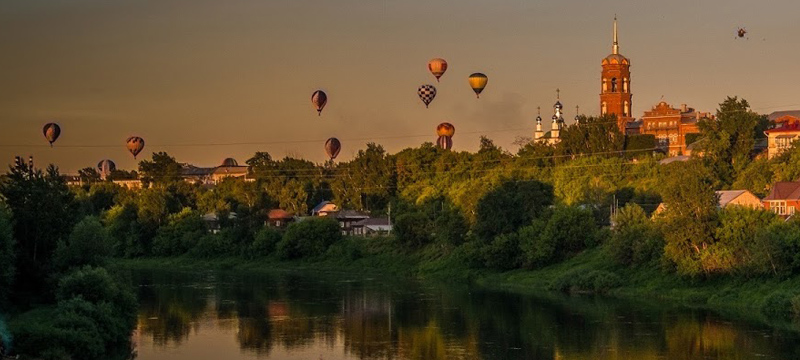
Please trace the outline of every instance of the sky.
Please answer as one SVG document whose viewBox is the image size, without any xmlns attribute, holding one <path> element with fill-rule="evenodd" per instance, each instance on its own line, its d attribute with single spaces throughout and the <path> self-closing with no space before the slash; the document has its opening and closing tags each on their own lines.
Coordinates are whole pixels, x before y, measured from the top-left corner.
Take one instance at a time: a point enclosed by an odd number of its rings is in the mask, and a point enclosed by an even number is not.
<svg viewBox="0 0 800 360">
<path fill-rule="evenodd" d="M 135 169 L 136 162 L 123 146 L 126 138 L 136 134 L 147 141 L 139 160 L 159 150 L 198 166 L 215 166 L 229 156 L 242 163 L 257 151 L 267 151 L 275 158 L 297 155 L 319 163 L 324 160 L 323 142 L 337 136 L 344 144 L 338 160 L 349 160 L 370 141 L 382 144 L 391 153 L 435 140 L 435 125 L 445 121 L 455 124 L 454 150 L 477 150 L 479 135 L 486 135 L 504 148 L 516 152 L 515 138 L 532 136 L 538 106 L 548 120 L 559 87 L 568 120 L 574 117 L 576 104 L 583 115 L 599 114 L 600 61 L 611 52 L 613 17 L 618 16 L 620 52 L 631 60 L 632 113 L 637 117 L 663 99 L 678 108 L 683 102 L 702 111 L 714 111 L 727 95 L 746 98 L 757 113 L 800 108 L 799 23 L 800 2 L 793 0 L 656 1 L 646 0 L 546 1 L 516 0 L 4 0 L 0 8 L 0 163 L 11 163 L 14 155 L 33 156 L 38 166 L 53 162 L 68 174 L 110 158 L 122 169 Z M 61 124 L 62 135 L 51 150 L 42 136 L 42 126 L 50 121 Z M 478 100 L 466 81 L 472 72 L 483 72 L 490 81 Z M 438 84 L 425 65 L 433 57 L 444 57 L 450 66 Z M 415 89 L 423 84 L 435 84 L 439 93 L 427 110 L 418 98 Z M 330 102 L 319 117 L 309 98 L 317 88 L 326 90 Z M 746 27 L 748 39 L 736 39 L 737 28 Z"/>
</svg>

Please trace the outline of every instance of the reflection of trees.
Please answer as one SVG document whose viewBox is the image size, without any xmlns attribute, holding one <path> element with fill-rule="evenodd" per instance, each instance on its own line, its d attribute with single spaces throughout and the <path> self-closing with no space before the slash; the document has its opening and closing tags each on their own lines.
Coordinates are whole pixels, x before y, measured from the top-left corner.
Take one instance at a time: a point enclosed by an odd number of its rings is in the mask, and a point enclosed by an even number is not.
<svg viewBox="0 0 800 360">
<path fill-rule="evenodd" d="M 188 338 L 190 331 L 197 328 L 197 321 L 203 314 L 207 306 L 207 292 L 193 287 L 185 286 L 188 282 L 184 279 L 172 277 L 173 274 L 157 273 L 142 273 L 139 280 L 139 284 L 160 284 L 155 286 L 144 286 L 139 288 L 139 296 L 140 308 L 138 316 L 138 327 L 143 336 L 152 336 L 154 344 L 165 345 L 171 342 L 179 343 Z"/>
<path fill-rule="evenodd" d="M 624 359 L 727 360 L 745 359 L 755 353 L 781 358 L 800 358 L 792 345 L 797 339 L 775 339 L 787 335 L 777 332 L 770 338 L 751 332 L 746 327 L 720 322 L 705 312 L 666 308 L 658 304 L 628 304 L 623 301 L 576 297 L 544 299 L 526 295 L 463 289 L 421 288 L 417 285 L 394 287 L 384 284 L 282 274 L 252 278 L 234 274 L 197 281 L 196 276 L 148 278 L 141 283 L 159 285 L 140 289 L 140 329 L 143 335 L 152 336 L 157 346 L 185 340 L 202 317 L 217 319 L 213 326 L 238 326 L 236 337 L 241 349 L 268 356 L 277 346 L 290 350 L 316 346 L 328 348 L 343 346 L 346 354 L 359 359 L 511 359 L 569 360 L 576 359 L 620 360 Z"/>
</svg>

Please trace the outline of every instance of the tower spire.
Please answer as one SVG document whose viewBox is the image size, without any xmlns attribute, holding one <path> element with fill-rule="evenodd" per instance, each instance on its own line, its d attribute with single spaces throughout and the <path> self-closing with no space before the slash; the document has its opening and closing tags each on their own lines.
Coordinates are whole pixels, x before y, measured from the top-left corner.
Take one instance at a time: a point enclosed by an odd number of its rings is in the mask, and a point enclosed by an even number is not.
<svg viewBox="0 0 800 360">
<path fill-rule="evenodd" d="M 619 54 L 618 34 L 617 27 L 617 18 L 616 13 L 614 17 L 613 32 L 613 39 L 612 54 Z"/>
</svg>

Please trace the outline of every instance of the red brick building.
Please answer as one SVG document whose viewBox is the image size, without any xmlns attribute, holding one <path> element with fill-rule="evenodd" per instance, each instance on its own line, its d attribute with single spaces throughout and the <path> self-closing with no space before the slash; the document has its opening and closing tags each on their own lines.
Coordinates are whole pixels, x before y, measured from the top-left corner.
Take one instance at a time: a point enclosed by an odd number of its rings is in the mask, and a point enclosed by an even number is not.
<svg viewBox="0 0 800 360">
<path fill-rule="evenodd" d="M 779 182 L 775 183 L 771 190 L 769 195 L 762 200 L 765 209 L 772 211 L 780 216 L 787 217 L 794 215 L 796 210 L 800 204 L 800 181 L 793 182 Z"/>
<path fill-rule="evenodd" d="M 634 119 L 631 117 L 632 102 L 630 64 L 630 60 L 619 53 L 619 49 L 616 16 L 614 20 L 612 53 L 602 60 L 600 106 L 601 110 L 601 114 L 612 114 L 617 116 L 617 123 L 621 133 L 626 134 L 626 124 Z"/>
<path fill-rule="evenodd" d="M 699 112 L 683 103 L 679 108 L 674 108 L 666 102 L 662 101 L 650 110 L 645 112 L 640 122 L 639 130 L 641 134 L 650 134 L 655 136 L 656 140 L 656 146 L 666 153 L 670 156 L 683 155 L 687 155 L 687 150 L 686 135 L 693 133 L 700 133 L 696 123 L 703 118 L 714 118 L 710 113 Z"/>
</svg>

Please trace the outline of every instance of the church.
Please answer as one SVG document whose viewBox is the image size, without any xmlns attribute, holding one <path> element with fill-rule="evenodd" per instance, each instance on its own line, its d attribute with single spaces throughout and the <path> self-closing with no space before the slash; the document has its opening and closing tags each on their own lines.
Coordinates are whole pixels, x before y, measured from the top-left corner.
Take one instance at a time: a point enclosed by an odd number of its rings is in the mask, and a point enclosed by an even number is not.
<svg viewBox="0 0 800 360">
<path fill-rule="evenodd" d="M 645 112 L 641 119 L 637 120 L 632 116 L 631 61 L 620 53 L 618 35 L 617 20 L 615 16 L 613 26 L 612 53 L 601 60 L 601 72 L 600 109 L 601 115 L 616 115 L 618 130 L 627 136 L 642 135 L 653 135 L 656 141 L 655 146 L 661 151 L 671 156 L 688 154 L 687 148 L 690 143 L 687 139 L 692 140 L 697 137 L 689 135 L 699 133 L 697 122 L 703 118 L 713 118 L 713 114 L 699 112 L 683 103 L 679 108 L 675 108 L 663 101 L 656 105 L 650 110 Z M 544 133 L 542 126 L 541 113 L 536 117 L 536 129 L 534 133 L 534 140 L 554 144 L 560 141 L 559 135 L 564 126 L 563 106 L 558 98 L 554 108 L 551 131 Z"/>
</svg>

